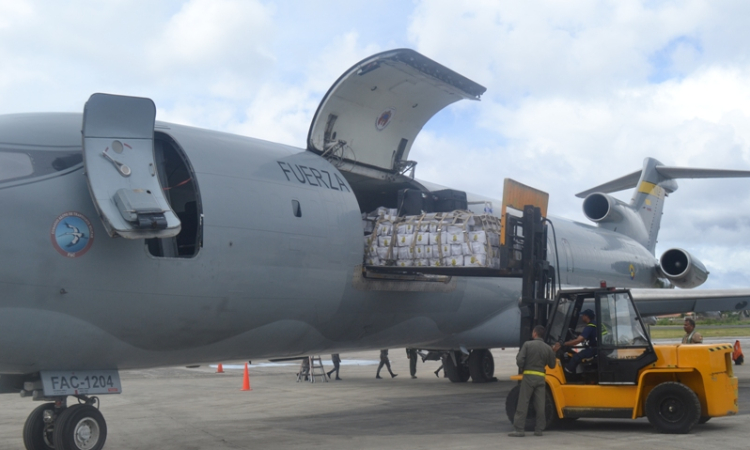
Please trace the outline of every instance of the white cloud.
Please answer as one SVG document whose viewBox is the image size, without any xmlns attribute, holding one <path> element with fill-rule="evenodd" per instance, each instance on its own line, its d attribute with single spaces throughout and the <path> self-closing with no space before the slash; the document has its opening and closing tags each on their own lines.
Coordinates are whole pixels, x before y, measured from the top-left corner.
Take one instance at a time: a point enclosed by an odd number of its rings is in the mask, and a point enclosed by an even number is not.
<svg viewBox="0 0 750 450">
<path fill-rule="evenodd" d="M 153 66 L 170 71 L 178 70 L 203 72 L 224 71 L 228 69 L 242 70 L 246 72 L 267 60 L 271 61 L 275 59 L 268 49 L 275 31 L 272 20 L 274 9 L 257 1 L 229 0 L 191 0 L 183 5 L 179 12 L 172 16 L 162 28 L 159 37 L 150 50 L 150 61 Z"/>
</svg>

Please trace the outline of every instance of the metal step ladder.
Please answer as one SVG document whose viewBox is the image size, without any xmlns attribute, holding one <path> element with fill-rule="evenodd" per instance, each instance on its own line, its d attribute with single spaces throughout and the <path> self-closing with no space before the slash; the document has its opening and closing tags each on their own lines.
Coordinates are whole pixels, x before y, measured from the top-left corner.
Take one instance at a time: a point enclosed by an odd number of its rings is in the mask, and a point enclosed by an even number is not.
<svg viewBox="0 0 750 450">
<path fill-rule="evenodd" d="M 302 359 L 297 377 L 297 382 L 301 381 L 307 381 L 314 383 L 317 376 L 322 377 L 325 382 L 328 382 L 327 376 L 320 355 L 315 356 L 313 355 Z"/>
</svg>

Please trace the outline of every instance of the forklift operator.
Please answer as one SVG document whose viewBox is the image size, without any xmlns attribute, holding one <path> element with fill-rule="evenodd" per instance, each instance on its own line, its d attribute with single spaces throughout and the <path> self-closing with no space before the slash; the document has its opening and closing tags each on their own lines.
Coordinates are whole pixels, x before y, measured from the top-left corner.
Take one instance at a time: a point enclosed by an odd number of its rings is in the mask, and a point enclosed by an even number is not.
<svg viewBox="0 0 750 450">
<path fill-rule="evenodd" d="M 556 353 L 561 347 L 573 347 L 586 341 L 585 347 L 574 355 L 565 367 L 565 371 L 574 374 L 579 363 L 584 359 L 596 356 L 597 348 L 597 327 L 594 322 L 595 316 L 594 310 L 586 309 L 581 314 L 581 318 L 586 324 L 581 333 L 577 338 L 562 343 L 562 345 L 558 342 L 552 347 Z"/>
</svg>

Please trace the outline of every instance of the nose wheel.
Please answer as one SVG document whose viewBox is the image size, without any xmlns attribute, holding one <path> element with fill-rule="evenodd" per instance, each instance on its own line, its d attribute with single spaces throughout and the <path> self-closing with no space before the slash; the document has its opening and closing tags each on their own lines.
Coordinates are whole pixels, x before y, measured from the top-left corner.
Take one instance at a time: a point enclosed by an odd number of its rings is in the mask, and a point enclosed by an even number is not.
<svg viewBox="0 0 750 450">
<path fill-rule="evenodd" d="M 96 397 L 86 400 L 85 404 L 77 404 L 66 408 L 56 407 L 56 403 L 46 403 L 36 408 L 29 416 L 24 427 L 24 443 L 27 450 L 102 450 L 108 433 L 105 420 L 97 408 L 92 405 L 95 401 Z"/>
</svg>

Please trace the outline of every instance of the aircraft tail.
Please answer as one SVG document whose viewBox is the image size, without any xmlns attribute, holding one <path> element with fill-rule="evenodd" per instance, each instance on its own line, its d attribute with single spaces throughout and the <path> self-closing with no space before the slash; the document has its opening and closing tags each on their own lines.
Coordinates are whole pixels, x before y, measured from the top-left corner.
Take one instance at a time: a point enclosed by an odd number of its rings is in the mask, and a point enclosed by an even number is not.
<svg viewBox="0 0 750 450">
<path fill-rule="evenodd" d="M 652 158 L 645 158 L 643 169 L 624 176 L 577 194 L 577 197 L 584 198 L 584 212 L 588 218 L 602 226 L 629 236 L 642 244 L 654 255 L 665 197 L 678 189 L 675 179 L 682 178 L 727 178 L 750 177 L 750 171 L 713 169 L 669 167 Z M 636 188 L 629 205 L 605 194 L 630 188 Z"/>
</svg>

